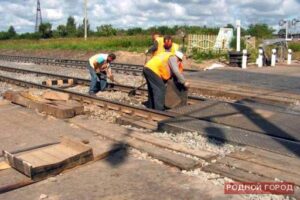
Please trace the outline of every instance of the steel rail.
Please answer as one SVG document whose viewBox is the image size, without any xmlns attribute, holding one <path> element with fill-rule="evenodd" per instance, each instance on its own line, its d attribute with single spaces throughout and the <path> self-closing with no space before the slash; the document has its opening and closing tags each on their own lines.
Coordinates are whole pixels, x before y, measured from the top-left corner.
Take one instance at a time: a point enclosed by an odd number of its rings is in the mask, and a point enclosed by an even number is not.
<svg viewBox="0 0 300 200">
<path fill-rule="evenodd" d="M 103 108 L 108 110 L 112 110 L 126 114 L 136 116 L 155 121 L 159 121 L 171 118 L 176 118 L 177 114 L 165 111 L 159 111 L 141 107 L 130 105 L 116 101 L 107 99 L 100 97 L 96 97 L 68 90 L 44 85 L 26 81 L 13 78 L 1 75 L 0 76 L 0 81 L 2 81 L 13 84 L 19 86 L 29 88 L 46 89 L 50 89 L 56 91 L 70 94 L 71 98 L 80 102 L 85 103 L 92 103 Z"/>
<path fill-rule="evenodd" d="M 23 69 L 11 67 L 0 65 L 0 70 L 4 71 L 20 73 L 32 74 L 36 74 L 40 76 L 47 76 L 55 78 L 66 79 L 73 79 L 76 84 L 77 84 L 88 86 L 90 83 L 90 81 L 91 80 L 82 78 L 64 75 L 57 74 L 46 72 L 36 71 L 27 69 Z M 135 87 L 121 84 L 109 83 L 109 84 L 108 88 L 114 90 L 119 91 L 128 92 L 134 89 L 135 89 Z M 205 98 L 194 96 L 189 96 L 189 103 L 198 103 L 198 102 L 206 100 Z M 137 94 L 140 95 L 146 95 L 147 93 L 147 89 L 141 88 L 137 90 Z"/>
<path fill-rule="evenodd" d="M 41 63 L 49 65 L 55 65 L 67 67 L 74 67 L 82 69 L 85 69 L 88 63 L 87 61 L 83 60 L 64 59 L 52 58 L 43 57 L 25 56 L 2 55 L 1 55 L 0 53 L 0 60 L 12 61 L 13 63 L 14 61 L 21 62 L 30 63 L 41 64 Z M 119 72 L 126 73 L 134 75 L 142 75 L 143 65 L 130 64 L 122 63 L 117 63 L 113 62 L 112 64 L 111 62 L 111 66 L 114 71 Z M 196 70 L 190 69 L 186 69 L 183 71 L 190 72 L 195 72 L 199 70 Z"/>
</svg>

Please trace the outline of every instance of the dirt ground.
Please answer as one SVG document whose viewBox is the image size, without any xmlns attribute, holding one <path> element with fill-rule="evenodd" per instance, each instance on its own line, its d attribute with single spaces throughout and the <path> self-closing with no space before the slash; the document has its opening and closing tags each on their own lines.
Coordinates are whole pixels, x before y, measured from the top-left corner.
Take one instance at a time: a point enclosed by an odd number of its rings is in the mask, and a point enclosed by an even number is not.
<svg viewBox="0 0 300 200">
<path fill-rule="evenodd" d="M 111 53 L 109 52 L 87 51 L 83 51 L 61 50 L 2 50 L 1 49 L 0 54 L 11 55 L 29 56 L 48 57 L 58 58 L 65 59 L 72 59 L 87 60 L 87 59 L 95 54 L 100 53 Z M 115 62 L 122 63 L 135 64 L 140 65 L 144 65 L 145 61 L 150 59 L 150 55 L 148 55 L 146 59 L 146 55 L 142 53 L 132 52 L 121 51 L 118 51 L 114 52 L 117 56 L 117 58 Z M 204 61 L 200 64 L 195 62 L 193 59 L 189 59 L 185 58 L 184 61 L 184 67 L 190 69 L 202 69 L 209 66 L 215 62 L 214 60 Z"/>
</svg>

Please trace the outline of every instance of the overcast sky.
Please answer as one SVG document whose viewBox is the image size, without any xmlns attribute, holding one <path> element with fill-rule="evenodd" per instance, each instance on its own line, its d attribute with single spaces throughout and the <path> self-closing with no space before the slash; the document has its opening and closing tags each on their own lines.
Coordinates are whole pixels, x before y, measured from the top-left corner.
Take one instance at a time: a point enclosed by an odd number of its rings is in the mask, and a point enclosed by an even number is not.
<svg viewBox="0 0 300 200">
<path fill-rule="evenodd" d="M 235 23 L 235 19 L 241 19 L 244 26 L 253 23 L 266 23 L 276 27 L 279 20 L 286 18 L 292 19 L 296 17 L 300 17 L 300 0 L 88 0 L 88 16 L 92 29 L 102 24 L 111 24 L 115 27 L 121 28 L 140 27 L 146 28 L 151 26 L 166 25 L 197 25 L 220 26 L 230 23 Z M 36 9 L 36 0 L 0 0 L 0 31 L 7 30 L 10 25 L 14 26 L 18 32 L 31 32 L 34 30 Z M 83 15 L 83 0 L 40 0 L 41 4 L 43 21 L 52 23 L 54 28 L 60 24 L 65 24 L 68 16 L 74 16 L 77 23 L 82 23 Z"/>
</svg>

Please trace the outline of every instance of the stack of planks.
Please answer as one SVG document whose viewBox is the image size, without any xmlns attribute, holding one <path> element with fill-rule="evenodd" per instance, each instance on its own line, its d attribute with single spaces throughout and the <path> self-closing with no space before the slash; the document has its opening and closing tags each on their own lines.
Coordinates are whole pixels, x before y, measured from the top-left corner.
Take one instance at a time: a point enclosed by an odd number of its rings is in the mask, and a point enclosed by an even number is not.
<svg viewBox="0 0 300 200">
<path fill-rule="evenodd" d="M 50 91 L 45 92 L 41 95 L 37 95 L 30 91 L 21 91 L 17 92 L 13 91 L 8 91 L 4 93 L 3 97 L 13 103 L 33 109 L 37 110 L 39 112 L 48 114 L 52 115 L 57 118 L 65 119 L 66 118 L 71 118 L 84 112 L 84 108 L 81 104 L 76 101 L 71 100 L 69 94 L 65 93 Z"/>
<path fill-rule="evenodd" d="M 18 154 L 13 154 L 3 150 L 4 159 L 9 165 L 23 174 L 24 174 L 32 179 L 39 179 L 53 174 L 57 174 L 63 171 L 63 170 L 77 166 L 93 160 L 93 153 L 92 148 L 85 145 L 79 142 L 72 140 L 68 138 L 63 138 L 59 144 L 52 145 L 31 151 Z"/>
</svg>

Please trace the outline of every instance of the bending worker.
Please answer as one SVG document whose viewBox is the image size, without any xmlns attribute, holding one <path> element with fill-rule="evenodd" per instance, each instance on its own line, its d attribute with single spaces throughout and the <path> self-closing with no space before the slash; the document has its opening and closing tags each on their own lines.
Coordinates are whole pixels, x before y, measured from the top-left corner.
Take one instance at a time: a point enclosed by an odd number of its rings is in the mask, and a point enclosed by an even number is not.
<svg viewBox="0 0 300 200">
<path fill-rule="evenodd" d="M 153 34 L 152 35 L 152 39 L 154 43 L 153 44 L 149 49 L 145 51 L 145 54 L 151 53 L 154 57 L 155 56 L 163 52 L 169 51 L 175 54 L 175 52 L 179 50 L 179 45 L 175 43 L 174 44 L 171 36 L 169 36 L 161 37 L 159 34 L 155 33 Z"/>
<path fill-rule="evenodd" d="M 97 54 L 93 56 L 89 59 L 88 69 L 90 73 L 91 77 L 91 81 L 89 90 L 89 94 L 94 96 L 97 92 L 105 90 L 107 86 L 107 76 L 111 81 L 115 81 L 110 67 L 110 63 L 116 59 L 116 55 L 112 53 L 110 54 Z"/>
<path fill-rule="evenodd" d="M 174 77 L 179 84 L 186 88 L 190 85 L 185 79 L 182 73 L 183 71 L 183 67 L 182 63 L 183 55 L 181 52 L 177 51 L 176 50 L 175 55 L 170 52 L 164 52 L 157 55 L 147 62 L 144 68 L 143 73 L 147 82 L 148 90 L 148 108 L 159 110 L 164 110 L 165 108 L 164 103 L 165 105 L 166 85 L 167 81 Z"/>
</svg>

